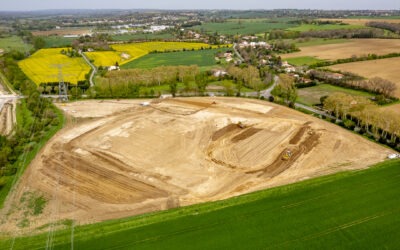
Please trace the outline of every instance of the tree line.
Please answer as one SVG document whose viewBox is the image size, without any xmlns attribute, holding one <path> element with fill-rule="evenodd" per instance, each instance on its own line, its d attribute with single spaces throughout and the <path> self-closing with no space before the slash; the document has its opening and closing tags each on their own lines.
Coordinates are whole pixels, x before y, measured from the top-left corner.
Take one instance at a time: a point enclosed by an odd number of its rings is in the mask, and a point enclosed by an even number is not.
<svg viewBox="0 0 400 250">
<path fill-rule="evenodd" d="M 171 94 L 175 95 L 177 92 L 177 83 L 181 83 L 185 85 L 185 90 L 189 91 L 191 87 L 190 83 L 195 81 L 200 91 L 205 90 L 204 82 L 202 79 L 199 68 L 196 64 L 191 66 L 163 66 L 150 69 L 132 69 L 117 71 L 113 71 L 105 73 L 104 76 L 96 81 L 95 92 L 95 97 L 99 98 L 108 97 L 128 98 L 129 97 L 140 97 L 140 89 L 144 87 L 152 87 L 164 85 L 169 85 Z M 160 93 L 148 93 L 148 96 L 153 96 Z"/>
<path fill-rule="evenodd" d="M 325 110 L 336 116 L 337 118 L 342 120 L 344 126 L 357 132 L 371 136 L 376 140 L 388 145 L 400 151 L 400 116 L 396 113 L 392 111 L 383 109 L 371 101 L 364 97 L 354 96 L 342 93 L 335 93 L 325 99 L 323 105 Z"/>
<path fill-rule="evenodd" d="M 388 30 L 394 33 L 399 34 L 400 34 L 400 24 L 398 23 L 380 22 L 369 22 L 365 25 L 367 26 L 381 29 Z"/>
<path fill-rule="evenodd" d="M 400 53 L 397 53 L 393 52 L 395 53 L 391 53 L 383 55 L 371 54 L 359 56 L 355 55 L 349 58 L 340 59 L 329 61 L 323 61 L 312 64 L 308 67 L 312 68 L 325 67 L 334 65 L 361 61 L 365 61 L 383 59 L 398 57 L 400 57 Z"/>
<path fill-rule="evenodd" d="M 379 77 L 375 77 L 370 79 L 362 80 L 361 78 L 351 74 L 352 73 L 345 73 L 341 79 L 332 77 L 333 72 L 318 70 L 311 70 L 309 73 L 310 78 L 320 80 L 330 84 L 342 87 L 349 88 L 357 90 L 363 90 L 375 94 L 382 95 L 383 97 L 392 99 L 396 100 L 397 98 L 395 95 L 397 88 L 396 84 L 388 80 Z"/>
<path fill-rule="evenodd" d="M 47 131 L 53 126 L 58 126 L 60 121 L 56 113 L 55 109 L 50 100 L 41 98 L 36 85 L 28 79 L 18 66 L 17 62 L 25 57 L 18 51 L 13 51 L 4 55 L 0 60 L 0 69 L 9 81 L 15 90 L 16 90 L 26 97 L 21 102 L 18 109 L 20 118 L 22 122 L 17 123 L 13 134 L 8 137 L 0 136 L 0 175 L 13 175 L 19 166 L 15 166 L 16 161 L 25 153 L 31 151 L 36 144 L 45 136 Z"/>
</svg>

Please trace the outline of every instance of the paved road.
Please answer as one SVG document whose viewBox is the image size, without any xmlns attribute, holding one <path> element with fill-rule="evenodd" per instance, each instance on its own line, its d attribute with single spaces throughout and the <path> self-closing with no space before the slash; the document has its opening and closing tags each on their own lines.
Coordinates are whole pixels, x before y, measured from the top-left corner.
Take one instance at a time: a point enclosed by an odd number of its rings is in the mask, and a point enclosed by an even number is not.
<svg viewBox="0 0 400 250">
<path fill-rule="evenodd" d="M 262 96 L 266 99 L 268 99 L 271 95 L 272 97 L 271 93 L 276 86 L 278 83 L 279 85 L 279 78 L 278 76 L 274 76 L 274 84 L 273 82 L 272 86 L 267 89 L 260 92 L 260 96 Z"/>
<path fill-rule="evenodd" d="M 0 111 L 1 111 L 5 103 L 10 102 L 8 101 L 16 100 L 21 98 L 20 96 L 14 95 L 5 94 L 1 92 L 0 93 Z"/>
<path fill-rule="evenodd" d="M 267 89 L 260 91 L 260 95 L 258 95 L 258 92 L 249 92 L 245 93 L 244 92 L 245 96 L 252 97 L 256 97 L 261 96 L 267 99 L 271 96 L 272 96 L 271 93 L 276 86 L 278 83 L 279 85 L 279 78 L 280 77 L 276 76 L 274 78 L 274 83 Z"/>
<path fill-rule="evenodd" d="M 97 69 L 90 61 L 86 56 L 84 53 L 81 53 L 82 56 L 88 65 L 92 68 L 92 72 L 89 79 L 90 83 L 91 88 L 92 87 L 94 86 L 94 82 L 93 80 L 95 73 L 96 75 Z"/>
<path fill-rule="evenodd" d="M 323 115 L 331 119 L 337 119 L 337 118 L 333 116 L 328 114 L 324 111 L 318 110 L 313 108 L 299 103 L 295 103 L 295 105 L 297 108 L 301 108 L 309 111 L 316 114 Z"/>
<path fill-rule="evenodd" d="M 237 44 L 235 43 L 234 42 L 233 49 L 237 57 L 239 58 L 240 62 L 240 63 L 244 62 L 244 59 L 243 58 L 237 50 L 236 48 Z"/>
</svg>

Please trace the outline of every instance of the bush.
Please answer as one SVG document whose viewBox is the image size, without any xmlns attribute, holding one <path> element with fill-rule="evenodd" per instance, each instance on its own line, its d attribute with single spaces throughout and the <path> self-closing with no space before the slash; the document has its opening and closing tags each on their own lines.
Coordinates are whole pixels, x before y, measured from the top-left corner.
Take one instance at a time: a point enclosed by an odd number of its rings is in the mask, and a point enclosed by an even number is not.
<svg viewBox="0 0 400 250">
<path fill-rule="evenodd" d="M 350 120 L 345 120 L 343 124 L 344 124 L 345 127 L 351 130 L 355 130 L 354 129 L 356 126 L 355 122 L 354 122 Z"/>
</svg>

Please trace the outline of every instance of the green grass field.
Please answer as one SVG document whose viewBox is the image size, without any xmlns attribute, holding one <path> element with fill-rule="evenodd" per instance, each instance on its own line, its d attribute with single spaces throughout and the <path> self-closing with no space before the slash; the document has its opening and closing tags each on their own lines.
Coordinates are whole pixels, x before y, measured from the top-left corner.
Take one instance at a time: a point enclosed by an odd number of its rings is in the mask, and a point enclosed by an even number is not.
<svg viewBox="0 0 400 250">
<path fill-rule="evenodd" d="M 72 45 L 72 41 L 76 39 L 77 38 L 67 38 L 59 36 L 44 36 L 41 38 L 45 41 L 46 45 L 45 47 L 48 48 L 66 47 L 70 47 Z"/>
<path fill-rule="evenodd" d="M 346 172 L 314 179 L 286 186 L 274 188 L 218 202 L 208 203 L 125 219 L 84 226 L 79 226 L 74 229 L 74 248 L 79 249 L 400 249 L 400 188 L 400 160 L 385 162 L 367 170 Z M 41 249 L 46 247 L 47 233 L 36 236 L 16 239 L 12 249 Z M 71 249 L 71 230 L 56 231 L 54 239 L 54 249 Z M 3 237 L 0 241 L 0 249 L 9 249 L 13 239 Z"/>
<path fill-rule="evenodd" d="M 168 66 L 191 65 L 197 65 L 200 67 L 207 67 L 216 65 L 215 54 L 219 52 L 226 51 L 226 48 L 221 48 L 219 49 L 210 49 L 195 51 L 191 51 L 163 53 L 149 54 L 125 64 L 120 68 L 124 69 L 135 68 L 140 68 L 147 69 L 162 66 Z"/>
<path fill-rule="evenodd" d="M 319 84 L 319 85 L 312 87 L 306 88 L 302 88 L 298 90 L 298 97 L 297 102 L 301 103 L 305 105 L 312 106 L 320 103 L 320 98 L 324 96 L 330 95 L 336 92 L 346 93 L 347 94 L 357 96 L 372 97 L 373 95 L 371 93 L 355 90 L 340 87 L 332 85 L 326 84 Z"/>
<path fill-rule="evenodd" d="M 125 41 L 123 42 L 138 40 L 157 40 L 170 39 L 174 38 L 173 34 L 169 33 L 160 33 L 150 34 L 142 33 L 138 33 L 136 34 L 128 34 L 116 35 L 112 36 L 112 39 L 115 41 Z"/>
<path fill-rule="evenodd" d="M 351 25 L 331 24 L 318 25 L 310 24 L 302 24 L 301 26 L 295 27 L 287 28 L 287 30 L 294 31 L 302 32 L 316 30 L 331 30 L 348 29 L 352 29 L 365 28 L 365 26 L 359 25 Z"/>
<path fill-rule="evenodd" d="M 316 63 L 324 61 L 319 59 L 318 59 L 314 57 L 306 56 L 302 57 L 287 58 L 286 61 L 291 64 L 297 66 L 310 65 Z"/>
<path fill-rule="evenodd" d="M 346 39 L 325 39 L 315 38 L 313 39 L 308 40 L 301 42 L 296 42 L 295 45 L 301 48 L 302 47 L 316 46 L 319 45 L 336 44 L 349 42 L 352 40 Z"/>
<path fill-rule="evenodd" d="M 218 34 L 231 35 L 241 34 L 244 35 L 257 34 L 262 33 L 276 29 L 286 29 L 297 26 L 294 24 L 289 24 L 285 22 L 281 22 L 275 21 L 273 22 L 269 20 L 262 20 L 253 19 L 251 20 L 233 20 L 222 23 L 205 23 L 199 26 L 192 27 L 192 28 L 200 31 L 203 30 L 209 33 L 213 33 L 218 32 Z"/>
<path fill-rule="evenodd" d="M 24 43 L 22 39 L 20 37 L 16 36 L 12 36 L 10 37 L 4 38 L 0 38 L 0 49 L 2 49 L 6 52 L 8 52 L 12 50 L 16 50 L 22 52 L 29 52 L 33 47 L 32 45 Z"/>
</svg>

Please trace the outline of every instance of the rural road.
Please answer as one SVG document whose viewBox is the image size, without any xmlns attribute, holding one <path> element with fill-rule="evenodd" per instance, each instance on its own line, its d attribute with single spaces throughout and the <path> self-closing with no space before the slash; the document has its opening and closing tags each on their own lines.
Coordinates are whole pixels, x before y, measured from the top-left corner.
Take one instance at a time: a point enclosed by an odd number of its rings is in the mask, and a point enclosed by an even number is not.
<svg viewBox="0 0 400 250">
<path fill-rule="evenodd" d="M 274 76 L 274 82 L 271 87 L 270 87 L 267 89 L 260 92 L 260 96 L 262 96 L 266 99 L 268 99 L 271 95 L 271 93 L 276 86 L 279 82 L 279 78 L 278 76 Z"/>
<path fill-rule="evenodd" d="M 97 71 L 97 69 L 90 61 L 86 56 L 85 54 L 81 52 L 82 53 L 80 53 L 86 62 L 92 69 L 92 71 L 89 79 L 90 83 L 91 88 L 92 87 L 94 86 L 94 82 L 93 80 L 94 76 Z"/>
<path fill-rule="evenodd" d="M 279 82 L 279 78 L 278 76 L 274 76 L 274 83 L 268 88 L 264 90 L 260 91 L 260 96 L 259 94 L 260 98 L 261 96 L 267 99 L 271 96 L 272 96 L 271 93 L 276 86 Z M 247 96 L 256 97 L 258 96 L 258 94 L 257 92 L 249 92 L 244 94 Z"/>
<path fill-rule="evenodd" d="M 239 58 L 240 62 L 240 63 L 244 62 L 244 60 L 242 56 L 240 54 L 236 49 L 237 44 L 235 43 L 234 42 L 233 49 L 237 57 Z"/>
<path fill-rule="evenodd" d="M 14 100 L 19 99 L 19 96 L 13 91 L 4 75 L 1 72 L 0 75 L 0 112 L 3 108 L 5 103 L 7 103 Z"/>
<path fill-rule="evenodd" d="M 330 115 L 323 111 L 319 110 L 313 108 L 299 103 L 295 103 L 295 107 L 304 109 L 311 112 L 316 114 L 323 115 L 331 119 L 337 119 L 337 118 L 331 115 Z"/>
</svg>

